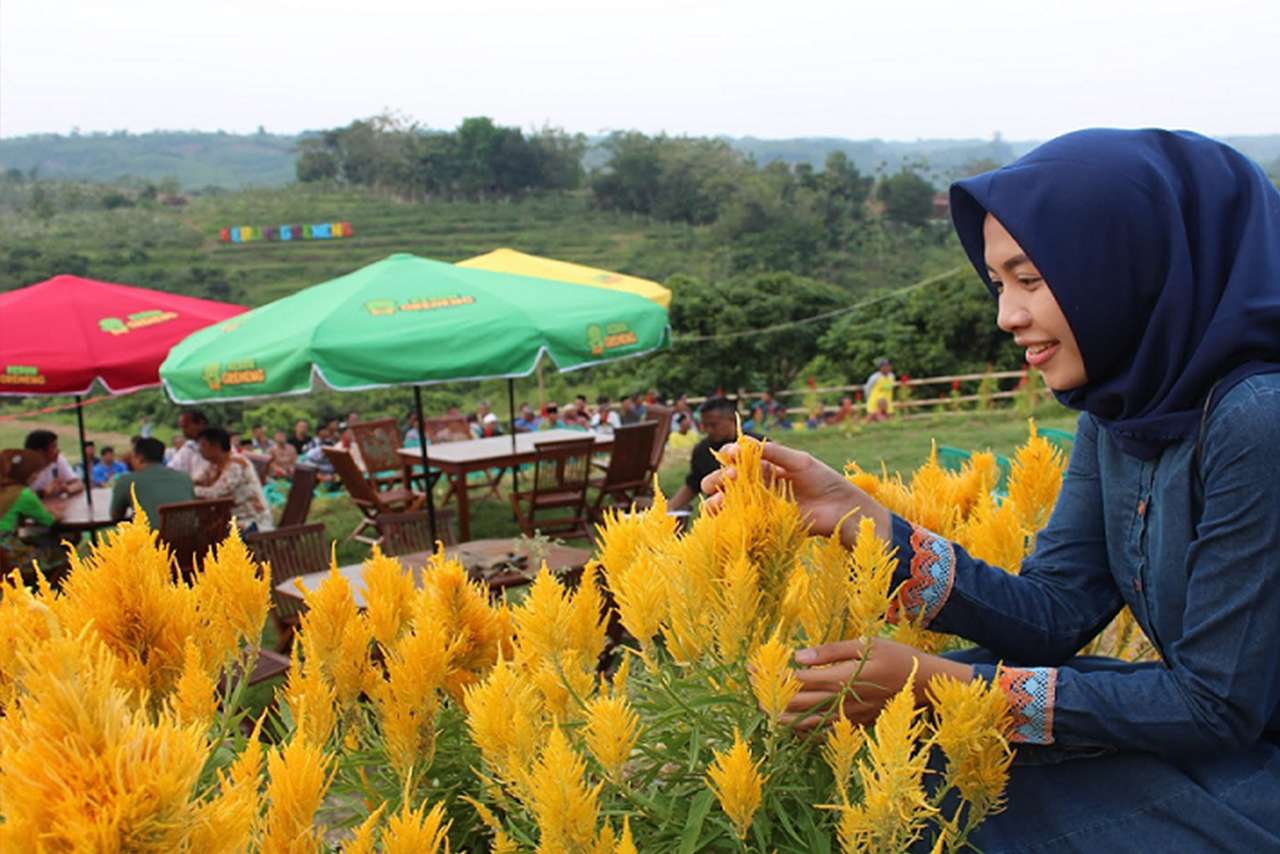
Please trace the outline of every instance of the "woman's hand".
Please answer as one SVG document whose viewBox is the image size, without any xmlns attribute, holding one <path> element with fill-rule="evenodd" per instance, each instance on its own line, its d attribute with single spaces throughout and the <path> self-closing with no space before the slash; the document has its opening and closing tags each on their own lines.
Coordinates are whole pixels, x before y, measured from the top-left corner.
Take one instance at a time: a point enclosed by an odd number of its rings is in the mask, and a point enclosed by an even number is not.
<svg viewBox="0 0 1280 854">
<path fill-rule="evenodd" d="M 788 706 L 781 721 L 803 731 L 810 730 L 835 718 L 828 714 L 835 699 L 844 691 L 844 714 L 853 724 L 873 725 L 884 706 L 906 683 L 914 666 L 918 666 L 914 687 L 917 706 L 926 703 L 926 688 L 933 676 L 945 674 L 966 682 L 972 678 L 972 667 L 922 652 L 911 647 L 877 637 L 869 642 L 859 640 L 841 641 L 798 651 L 795 657 L 797 663 L 806 666 L 794 672 L 803 687 Z M 869 653 L 864 664 L 863 658 L 869 644 Z"/>
<path fill-rule="evenodd" d="M 876 525 L 876 534 L 887 541 L 892 535 L 889 512 L 842 475 L 809 454 L 767 441 L 762 449 L 766 476 L 786 480 L 791 483 L 794 499 L 812 527 L 812 533 L 823 536 L 830 535 L 845 517 L 853 511 L 842 528 L 841 537 L 846 546 L 852 547 L 861 515 L 871 516 Z M 703 506 L 703 512 L 716 513 L 722 503 L 720 492 L 724 479 L 736 477 L 736 469 L 731 465 L 720 469 L 703 479 L 701 486 L 703 492 L 710 496 Z M 734 442 L 723 447 L 721 453 L 734 461 L 739 450 Z"/>
</svg>

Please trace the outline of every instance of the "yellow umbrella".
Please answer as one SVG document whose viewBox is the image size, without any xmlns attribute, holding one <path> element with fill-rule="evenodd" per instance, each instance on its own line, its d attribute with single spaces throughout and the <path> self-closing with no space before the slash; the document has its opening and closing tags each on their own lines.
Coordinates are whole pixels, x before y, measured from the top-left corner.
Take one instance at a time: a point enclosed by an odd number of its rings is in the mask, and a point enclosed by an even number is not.
<svg viewBox="0 0 1280 854">
<path fill-rule="evenodd" d="M 626 292 L 638 295 L 651 300 L 669 310 L 671 298 L 670 290 L 652 281 L 567 262 L 534 256 L 503 247 L 489 253 L 458 262 L 457 266 L 532 277 Z"/>
</svg>

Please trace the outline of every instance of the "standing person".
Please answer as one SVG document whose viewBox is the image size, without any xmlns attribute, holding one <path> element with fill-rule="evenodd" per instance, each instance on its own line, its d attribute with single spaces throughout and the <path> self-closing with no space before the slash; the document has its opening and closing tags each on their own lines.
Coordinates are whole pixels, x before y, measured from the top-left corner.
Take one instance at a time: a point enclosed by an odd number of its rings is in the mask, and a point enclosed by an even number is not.
<svg viewBox="0 0 1280 854">
<path fill-rule="evenodd" d="M 0 547 L 5 553 L 8 564 L 30 574 L 32 560 L 36 561 L 46 574 L 65 565 L 66 557 L 53 534 L 46 532 L 21 538 L 18 533 L 20 522 L 26 518 L 46 528 L 55 524 L 56 516 L 40 500 L 32 485 L 38 476 L 48 465 L 47 458 L 38 451 L 12 448 L 0 451 Z"/>
<path fill-rule="evenodd" d="M 668 508 L 674 510 L 685 509 L 699 493 L 700 486 L 704 479 L 717 470 L 719 464 L 713 454 L 734 440 L 737 434 L 737 407 L 734 401 L 725 397 L 712 397 L 705 401 L 699 409 L 704 437 L 694 445 L 691 453 L 689 470 L 684 483 L 668 502 Z"/>
<path fill-rule="evenodd" d="M 896 380 L 889 358 L 880 358 L 877 363 L 877 369 L 869 375 L 863 387 L 864 397 L 867 402 L 866 408 L 869 421 L 883 421 L 893 414 L 893 391 Z"/>
<path fill-rule="evenodd" d="M 953 184 L 950 205 L 963 248 L 997 301 L 997 325 L 1014 339 L 1060 401 L 1081 411 L 1069 466 L 1055 510 L 1017 576 L 973 558 L 959 546 L 897 517 L 809 454 L 767 445 L 764 458 L 787 478 L 816 535 L 839 532 L 847 545 L 867 517 L 902 555 L 894 580 L 903 614 L 934 630 L 960 635 L 979 646 L 942 658 L 876 638 L 860 671 L 858 700 L 844 706 L 854 723 L 869 724 L 916 665 L 921 704 L 935 674 L 995 682 L 1013 707 L 1016 754 L 1007 789 L 1007 808 L 983 822 L 968 841 L 982 851 L 1119 851 L 1154 846 L 1166 851 L 1280 851 L 1280 480 L 1274 476 L 1280 425 L 1280 194 L 1254 162 L 1223 144 L 1187 132 L 1089 130 L 1051 140 L 1007 167 Z M 849 640 L 797 653 L 802 690 L 790 712 L 800 723 L 858 670 L 864 643 Z M 1160 658 L 1140 663 L 1073 657 L 1126 605 Z M 713 493 L 725 476 L 718 472 L 703 483 Z"/>
<path fill-rule="evenodd" d="M 92 483 L 94 487 L 105 486 L 118 476 L 128 472 L 129 468 L 125 463 L 115 458 L 114 447 L 106 446 L 102 449 L 100 458 L 92 467 Z"/>
<path fill-rule="evenodd" d="M 203 477 L 194 482 L 194 493 L 201 499 L 231 497 L 234 502 L 232 511 L 238 527 L 244 532 L 269 531 L 274 529 L 271 510 L 252 464 L 240 454 L 231 452 L 230 434 L 221 428 L 209 427 L 199 435 L 199 450 L 209 465 Z"/>
<path fill-rule="evenodd" d="M 157 439 L 141 436 L 133 445 L 133 470 L 117 478 L 113 487 L 110 509 L 112 519 L 123 520 L 132 504 L 132 496 L 136 495 L 139 505 L 146 514 L 152 528 L 158 527 L 159 522 L 158 507 L 163 504 L 194 500 L 195 496 L 191 479 L 186 473 L 166 466 L 162 463 L 166 447 Z"/>
<path fill-rule="evenodd" d="M 201 480 L 207 470 L 207 462 L 201 454 L 198 439 L 202 432 L 209 427 L 207 416 L 200 409 L 187 409 L 180 413 L 178 419 L 178 427 L 184 441 L 167 464 L 172 468 L 185 473 L 195 481 Z"/>
<path fill-rule="evenodd" d="M 41 498 L 78 493 L 84 489 L 84 484 L 60 450 L 57 435 L 51 431 L 41 429 L 29 432 L 25 438 L 24 449 L 38 453 L 45 463 L 29 486 Z"/>
</svg>

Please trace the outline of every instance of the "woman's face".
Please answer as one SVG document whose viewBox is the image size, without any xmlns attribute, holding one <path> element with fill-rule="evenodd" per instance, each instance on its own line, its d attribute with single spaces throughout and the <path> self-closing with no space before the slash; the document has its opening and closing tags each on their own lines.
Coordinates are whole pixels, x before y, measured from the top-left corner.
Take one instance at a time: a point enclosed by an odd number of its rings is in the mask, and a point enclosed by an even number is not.
<svg viewBox="0 0 1280 854">
<path fill-rule="evenodd" d="M 1087 380 L 1084 361 L 1074 335 L 1048 284 L 1026 254 L 1000 222 L 988 213 L 984 223 L 985 262 L 990 280 L 999 292 L 997 325 L 1013 336 L 1018 346 L 1024 348 L 1027 363 L 1041 372 L 1048 387 L 1056 391 L 1064 391 L 1084 385 Z"/>
</svg>

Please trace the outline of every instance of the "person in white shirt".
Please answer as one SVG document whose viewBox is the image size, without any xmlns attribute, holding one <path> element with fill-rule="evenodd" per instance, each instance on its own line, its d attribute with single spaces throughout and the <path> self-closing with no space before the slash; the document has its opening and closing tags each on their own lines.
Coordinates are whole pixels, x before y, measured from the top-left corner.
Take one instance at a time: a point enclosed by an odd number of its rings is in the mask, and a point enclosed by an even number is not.
<svg viewBox="0 0 1280 854">
<path fill-rule="evenodd" d="M 194 482 L 200 482 L 209 464 L 202 455 L 197 440 L 201 433 L 209 427 L 208 420 L 204 413 L 197 409 L 181 411 L 178 420 L 178 427 L 185 440 L 167 463 L 170 468 L 184 472 L 190 476 Z"/>
<path fill-rule="evenodd" d="M 596 411 L 590 417 L 589 426 L 592 430 L 598 432 L 609 433 L 621 426 L 622 422 L 619 414 L 611 405 L 608 397 L 602 396 L 598 398 Z"/>
<path fill-rule="evenodd" d="M 24 444 L 25 449 L 40 454 L 44 459 L 46 464 L 30 483 L 30 487 L 40 498 L 66 494 L 73 494 L 83 490 L 84 484 L 66 458 L 60 453 L 57 435 L 49 430 L 33 430 L 26 436 Z"/>
</svg>

